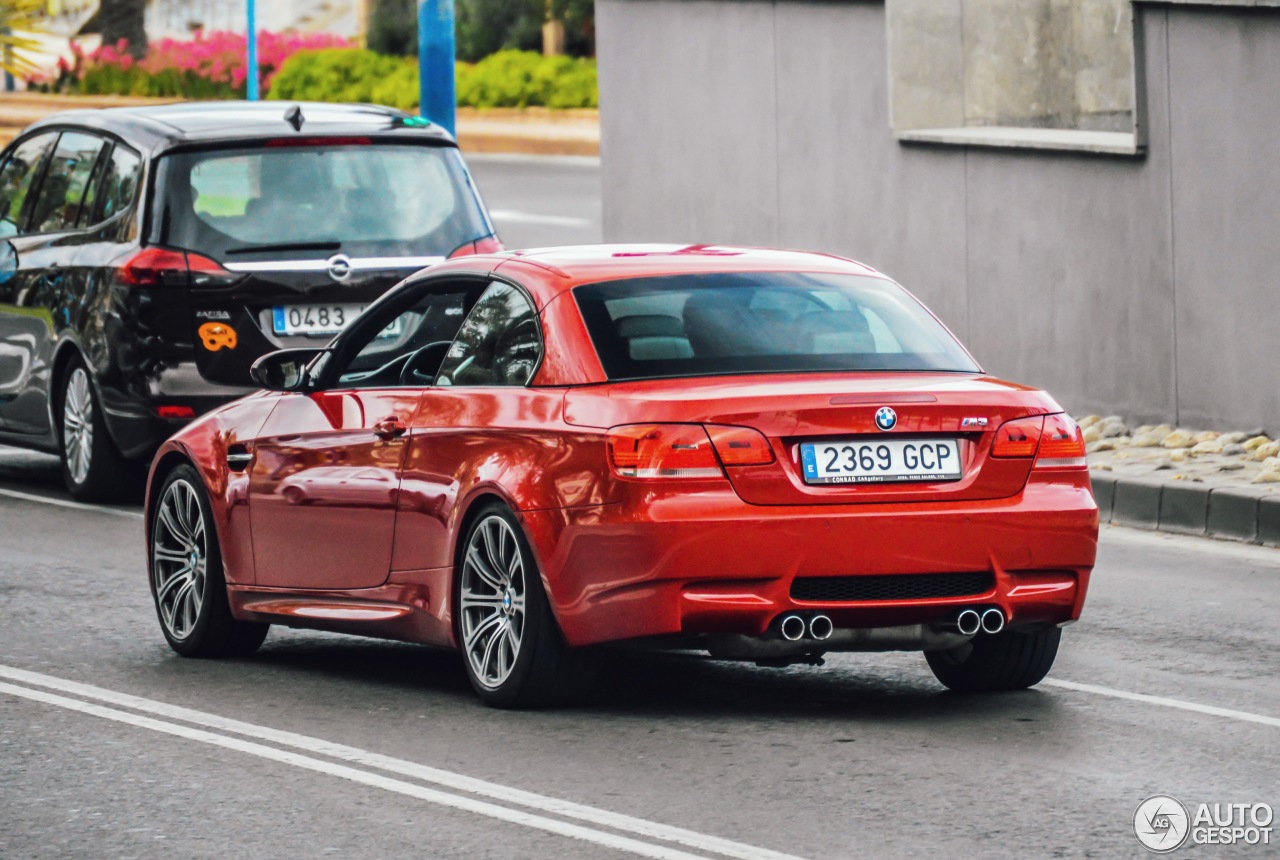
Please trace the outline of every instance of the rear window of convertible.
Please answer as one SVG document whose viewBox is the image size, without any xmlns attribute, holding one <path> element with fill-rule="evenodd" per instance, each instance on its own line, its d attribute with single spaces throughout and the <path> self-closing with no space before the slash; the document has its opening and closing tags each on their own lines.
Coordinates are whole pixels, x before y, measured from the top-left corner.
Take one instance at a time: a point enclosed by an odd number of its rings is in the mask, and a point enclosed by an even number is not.
<svg viewBox="0 0 1280 860">
<path fill-rule="evenodd" d="M 751 272 L 684 275 L 611 281 L 576 287 L 573 294 L 608 378 L 617 380 L 747 373 L 868 370 L 977 372 L 979 368 L 941 324 L 904 290 L 884 278 L 832 274 Z"/>
</svg>

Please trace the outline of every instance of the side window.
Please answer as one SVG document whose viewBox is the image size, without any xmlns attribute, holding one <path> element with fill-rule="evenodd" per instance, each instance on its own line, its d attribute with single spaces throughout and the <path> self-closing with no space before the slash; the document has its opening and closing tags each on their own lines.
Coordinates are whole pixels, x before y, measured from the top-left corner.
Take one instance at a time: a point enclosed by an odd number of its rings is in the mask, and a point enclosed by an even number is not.
<svg viewBox="0 0 1280 860">
<path fill-rule="evenodd" d="M 80 220 L 82 227 L 98 224 L 127 209 L 132 205 L 139 183 L 142 163 L 140 156 L 118 145 L 112 151 L 104 166 L 106 170 L 99 170 L 100 178 L 93 181 L 86 196 Z"/>
<path fill-rule="evenodd" d="M 541 352 L 541 341 L 536 312 L 521 292 L 505 284 L 493 284 L 483 295 L 468 315 L 443 362 L 436 383 L 440 385 L 484 386 L 522 386 L 529 381 L 537 365 Z"/>
<path fill-rule="evenodd" d="M 81 207 L 89 181 L 105 141 L 97 136 L 82 133 L 68 132 L 61 135 L 40 187 L 31 222 L 31 233 L 44 233 L 75 229 L 80 216 Z"/>
<path fill-rule="evenodd" d="M 46 154 L 51 148 L 58 135 L 51 133 L 30 138 L 17 146 L 0 168 L 0 238 L 16 235 L 21 229 L 20 221 L 29 191 L 38 174 Z"/>
<path fill-rule="evenodd" d="M 337 376 L 336 383 L 341 387 L 431 386 L 445 354 L 461 325 L 469 299 L 474 300 L 477 289 L 429 292 L 410 307 L 387 319 L 387 325 L 368 338 Z"/>
</svg>

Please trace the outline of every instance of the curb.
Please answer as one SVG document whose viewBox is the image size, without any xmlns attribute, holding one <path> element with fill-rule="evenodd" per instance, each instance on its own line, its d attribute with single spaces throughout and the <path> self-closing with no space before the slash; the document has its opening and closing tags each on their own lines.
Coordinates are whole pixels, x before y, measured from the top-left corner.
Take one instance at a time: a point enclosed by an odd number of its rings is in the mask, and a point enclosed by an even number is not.
<svg viewBox="0 0 1280 860">
<path fill-rule="evenodd" d="M 1267 489 L 1213 487 L 1192 483 L 1174 483 L 1140 479 L 1122 479 L 1094 473 L 1090 476 L 1101 522 L 1134 528 L 1221 539 L 1271 546 L 1280 546 L 1280 494 Z"/>
</svg>

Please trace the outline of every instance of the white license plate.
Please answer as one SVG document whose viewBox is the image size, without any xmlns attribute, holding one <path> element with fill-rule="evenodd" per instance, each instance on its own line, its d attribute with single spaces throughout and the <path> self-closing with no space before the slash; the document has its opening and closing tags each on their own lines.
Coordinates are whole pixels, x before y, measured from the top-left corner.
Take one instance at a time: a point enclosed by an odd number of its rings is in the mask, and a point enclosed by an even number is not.
<svg viewBox="0 0 1280 860">
<path fill-rule="evenodd" d="M 348 304 L 329 304 L 325 305 L 289 305 L 273 307 L 273 330 L 275 334 L 288 336 L 299 335 L 336 335 L 357 318 L 365 309 L 366 305 Z M 379 336 L 386 337 L 399 335 L 401 322 L 398 318 Z"/>
<path fill-rule="evenodd" d="M 865 438 L 801 444 L 801 454 L 804 482 L 810 484 L 839 484 L 850 483 L 952 481 L 963 477 L 958 440 L 951 439 L 869 439 Z"/>
</svg>

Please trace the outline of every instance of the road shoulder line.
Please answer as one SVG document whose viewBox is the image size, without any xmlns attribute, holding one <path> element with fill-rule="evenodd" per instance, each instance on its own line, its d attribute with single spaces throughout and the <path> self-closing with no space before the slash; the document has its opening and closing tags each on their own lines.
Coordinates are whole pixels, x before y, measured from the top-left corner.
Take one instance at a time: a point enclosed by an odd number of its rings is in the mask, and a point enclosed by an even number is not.
<svg viewBox="0 0 1280 860">
<path fill-rule="evenodd" d="M 1046 686 L 1154 705 L 1275 727 L 1280 727 L 1280 718 L 1195 703 L 1164 697 L 1130 692 L 1099 686 L 1055 679 L 1042 680 L 1039 686 Z"/>
</svg>

